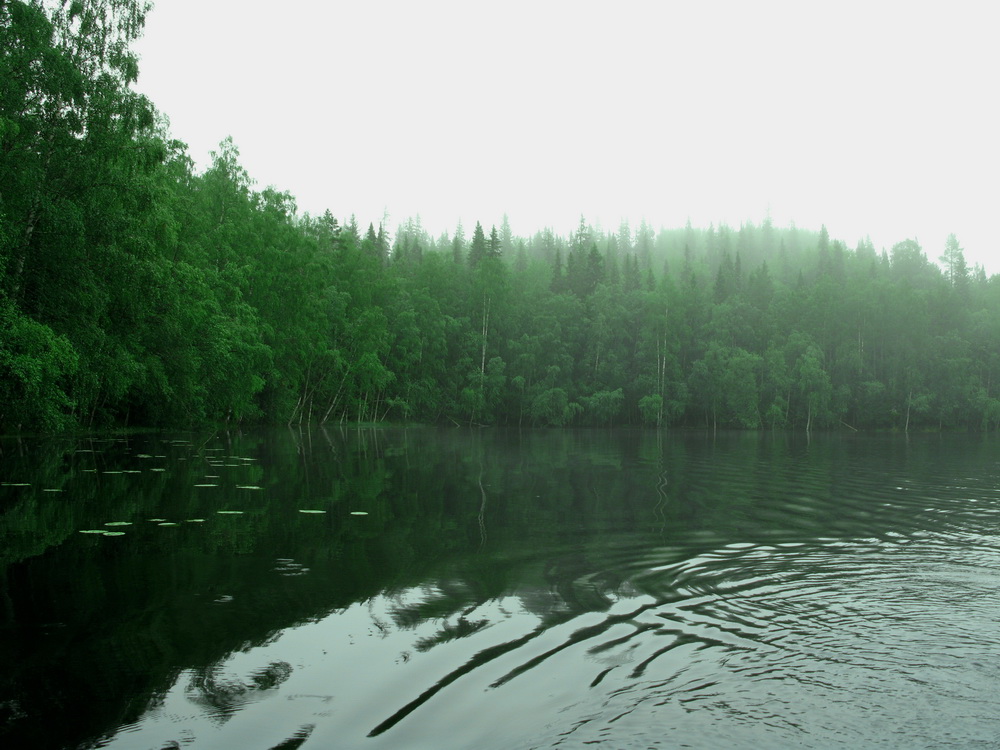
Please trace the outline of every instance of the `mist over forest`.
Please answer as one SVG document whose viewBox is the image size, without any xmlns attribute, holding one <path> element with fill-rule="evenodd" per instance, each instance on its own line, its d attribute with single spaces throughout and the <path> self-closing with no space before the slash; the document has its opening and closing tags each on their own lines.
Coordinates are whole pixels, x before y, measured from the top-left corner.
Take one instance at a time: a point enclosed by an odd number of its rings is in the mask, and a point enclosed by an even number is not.
<svg viewBox="0 0 1000 750">
<path fill-rule="evenodd" d="M 231 140 L 222 141 L 209 167 L 200 172 L 152 102 L 133 90 L 139 67 L 129 45 L 140 35 L 145 10 L 133 3 L 0 3 L 0 427 L 5 431 L 207 424 L 415 421 L 455 425 L 580 426 L 639 425 L 694 428 L 989 431 L 1000 427 L 1000 278 L 966 264 L 958 237 L 932 249 L 905 238 L 885 249 L 830 237 L 824 228 L 775 227 L 766 217 L 738 226 L 659 228 L 646 222 L 597 230 L 582 216 L 578 226 L 515 237 L 506 216 L 431 237 L 414 216 L 390 235 L 377 219 L 350 216 L 351 206 L 335 206 L 321 216 L 298 214 L 292 194 L 255 185 Z"/>
</svg>

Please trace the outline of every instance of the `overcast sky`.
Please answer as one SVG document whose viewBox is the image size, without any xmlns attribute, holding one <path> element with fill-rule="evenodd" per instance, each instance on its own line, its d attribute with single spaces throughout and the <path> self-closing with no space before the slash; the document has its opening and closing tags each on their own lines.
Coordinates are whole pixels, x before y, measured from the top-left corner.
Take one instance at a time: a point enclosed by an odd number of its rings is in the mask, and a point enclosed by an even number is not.
<svg viewBox="0 0 1000 750">
<path fill-rule="evenodd" d="M 137 49 L 141 55 L 139 88 L 170 118 L 172 135 L 186 142 L 201 169 L 224 136 L 232 135 L 256 184 L 291 191 L 301 210 L 378 223 L 387 210 L 391 226 L 417 214 L 435 236 L 462 220 L 468 233 L 478 219 L 488 228 L 508 213 L 515 233 L 527 235 L 546 225 L 566 234 L 584 217 L 613 230 L 623 217 L 664 226 L 759 223 L 768 210 L 775 224 L 827 229 L 852 247 L 867 234 L 879 249 L 915 237 L 933 261 L 941 254 L 947 234 L 955 232 L 969 260 L 1000 272 L 1000 239 L 992 221 L 1000 204 L 1000 106 L 997 101 L 1000 46 L 994 41 L 994 16 L 988 3 L 836 2 L 532 2 L 286 0 L 268 3 L 227 0 L 157 0 Z"/>
</svg>

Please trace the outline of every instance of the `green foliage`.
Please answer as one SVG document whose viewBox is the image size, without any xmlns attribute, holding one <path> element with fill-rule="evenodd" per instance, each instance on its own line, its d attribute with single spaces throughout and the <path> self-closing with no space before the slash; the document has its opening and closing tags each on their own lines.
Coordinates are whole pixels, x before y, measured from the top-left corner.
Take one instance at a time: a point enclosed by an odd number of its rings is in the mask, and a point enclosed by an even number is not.
<svg viewBox="0 0 1000 750">
<path fill-rule="evenodd" d="M 660 422 L 663 400 L 659 394 L 650 394 L 642 397 L 639 401 L 638 406 L 643 424 L 650 425 L 655 425 Z"/>
<path fill-rule="evenodd" d="M 452 237 L 431 238 L 416 218 L 404 222 L 391 240 L 385 226 L 298 214 L 293 196 L 272 188 L 257 190 L 231 138 L 223 140 L 207 170 L 197 174 L 183 144 L 171 140 L 152 105 L 131 89 L 139 68 L 129 46 L 140 32 L 147 6 L 135 0 L 88 0 L 70 3 L 0 2 L 0 428 L 49 429 L 98 424 L 178 425 L 262 420 L 287 423 L 400 419 L 465 424 L 708 426 L 738 428 L 998 429 L 1000 420 L 1000 280 L 967 266 L 957 237 L 949 236 L 936 267 L 915 240 L 903 240 L 881 255 L 867 240 L 852 251 L 825 230 L 778 229 L 770 223 L 655 231 L 648 223 L 604 235 L 582 220 L 568 238 L 546 230 L 525 238 L 514 237 L 507 217 L 487 234 L 478 220 L 469 243 L 460 225 Z"/>
<path fill-rule="evenodd" d="M 530 415 L 534 423 L 543 426 L 563 426 L 569 423 L 581 408 L 578 404 L 569 401 L 567 393 L 562 388 L 551 388 L 536 396 L 532 402 L 530 410 Z"/>
<path fill-rule="evenodd" d="M 78 356 L 65 337 L 57 335 L 47 326 L 31 319 L 16 310 L 9 300 L 0 298 L 0 424 L 26 429 L 57 430 L 72 424 L 71 412 L 73 404 L 67 392 L 70 379 L 77 369 Z"/>
<path fill-rule="evenodd" d="M 623 390 L 619 388 L 614 391 L 600 391 L 582 399 L 584 408 L 594 423 L 610 425 L 621 412 L 624 400 Z"/>
</svg>

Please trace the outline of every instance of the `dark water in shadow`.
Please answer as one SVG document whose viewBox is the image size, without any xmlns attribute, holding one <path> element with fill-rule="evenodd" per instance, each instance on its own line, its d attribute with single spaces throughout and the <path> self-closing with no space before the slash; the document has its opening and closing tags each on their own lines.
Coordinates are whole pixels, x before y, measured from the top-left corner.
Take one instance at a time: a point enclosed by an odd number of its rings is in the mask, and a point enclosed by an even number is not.
<svg viewBox="0 0 1000 750">
<path fill-rule="evenodd" d="M 515 748 L 546 747 L 673 748 L 1000 747 L 1000 444 L 974 437 L 718 435 L 591 431 L 475 431 L 424 429 L 147 436 L 113 440 L 3 441 L 0 467 L 0 746 L 34 748 Z"/>
</svg>

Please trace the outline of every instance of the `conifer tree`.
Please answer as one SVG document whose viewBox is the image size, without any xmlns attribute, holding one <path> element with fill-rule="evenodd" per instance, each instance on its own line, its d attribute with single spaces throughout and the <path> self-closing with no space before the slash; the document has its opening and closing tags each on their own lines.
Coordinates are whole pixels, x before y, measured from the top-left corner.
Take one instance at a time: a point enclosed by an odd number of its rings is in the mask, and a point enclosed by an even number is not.
<svg viewBox="0 0 1000 750">
<path fill-rule="evenodd" d="M 477 221 L 468 253 L 468 265 L 472 268 L 478 267 L 483 260 L 487 257 L 489 250 L 484 232 L 481 223 Z"/>
</svg>

